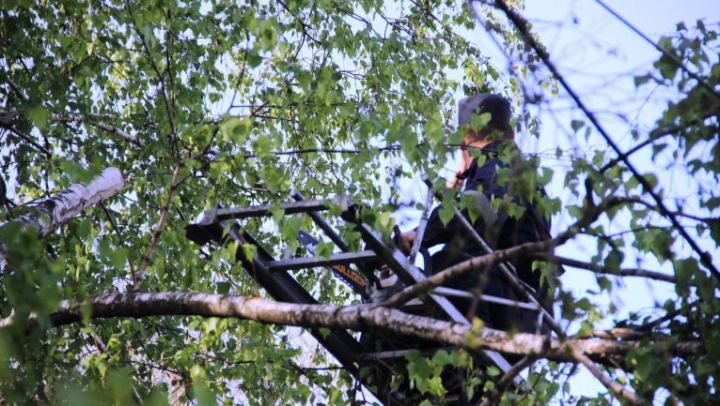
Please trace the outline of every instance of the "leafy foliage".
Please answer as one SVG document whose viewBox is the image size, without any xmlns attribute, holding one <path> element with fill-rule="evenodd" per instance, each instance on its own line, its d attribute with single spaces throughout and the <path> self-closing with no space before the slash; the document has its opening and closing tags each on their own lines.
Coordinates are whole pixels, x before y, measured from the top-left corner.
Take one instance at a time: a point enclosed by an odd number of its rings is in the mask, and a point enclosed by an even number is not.
<svg viewBox="0 0 720 406">
<path fill-rule="evenodd" d="M 20 321 L 0 332 L 0 398 L 6 404 L 161 404 L 192 401 L 201 404 L 345 404 L 362 397 L 351 375 L 330 367 L 334 360 L 294 329 L 233 320 L 193 317 L 93 320 L 75 326 L 52 328 L 48 317 L 62 300 L 79 300 L 96 295 L 137 289 L 148 292 L 181 291 L 266 295 L 234 262 L 234 246 L 214 252 L 200 251 L 185 238 L 184 227 L 206 208 L 277 203 L 286 199 L 292 188 L 322 199 L 343 192 L 375 209 L 363 213 L 363 220 L 387 234 L 393 227 L 394 178 L 410 172 L 427 172 L 434 180 L 463 136 L 452 127 L 454 99 L 466 88 L 503 92 L 519 104 L 522 81 L 538 67 L 516 32 L 490 7 L 484 8 L 489 28 L 501 34 L 503 47 L 524 61 L 516 74 L 503 75 L 464 34 L 477 24 L 471 12 L 460 2 L 434 0 L 402 2 L 317 0 L 255 1 L 52 1 L 4 0 L 0 6 L 0 94 L 1 173 L 11 201 L 30 202 L 78 182 L 87 182 L 108 166 L 118 167 L 130 182 L 120 197 L 97 207 L 44 240 L 10 227 L 0 228 L 10 258 L 1 268 L 0 315 Z M 719 341 L 717 281 L 685 245 L 621 161 L 600 150 L 592 158 L 575 157 L 565 175 L 565 186 L 575 196 L 562 207 L 580 224 L 573 232 L 590 236 L 596 247 L 589 262 L 607 273 L 621 274 L 625 257 L 644 255 L 673 270 L 677 296 L 658 306 L 651 316 L 638 314 L 616 323 L 680 341 Z M 649 74 L 635 78 L 638 86 L 663 86 L 681 91 L 682 99 L 669 103 L 654 132 L 637 137 L 652 146 L 652 159 L 680 159 L 700 184 L 695 197 L 679 202 L 656 172 L 642 174 L 666 200 L 676 200 L 674 212 L 714 261 L 720 235 L 718 182 L 718 90 L 717 31 L 699 22 L 695 28 L 679 26 L 676 34 L 659 45 L 692 67 L 713 92 L 664 55 Z M 648 400 L 667 394 L 691 405 L 717 401 L 718 350 L 709 344 L 703 357 L 680 359 L 649 338 L 628 355 L 628 373 L 616 372 Z M 312 229 L 310 221 L 283 217 L 277 208 L 269 221 L 248 221 L 247 229 L 278 252 L 298 249 L 294 237 L 299 228 Z M 407 375 L 418 390 L 440 397 L 444 392 L 439 376 L 443 367 L 469 361 L 466 354 L 444 353 L 433 358 L 411 357 Z M 563 318 L 585 336 L 612 312 L 558 288 Z M 560 201 L 534 194 L 535 186 L 550 184 L 555 173 L 534 163 L 516 179 L 519 195 L 537 200 L 541 213 L 549 217 L 561 211 Z M 550 362 L 531 374 L 538 386 L 537 401 L 548 401 L 557 393 L 576 401 L 563 377 L 576 371 Z M 328 274 L 297 274 L 297 279 L 328 303 L 350 303 L 355 299 Z M 620 217 L 631 231 L 609 235 L 609 224 Z M 39 326 L 28 330 L 22 321 L 32 312 L 39 315 Z M 24 208 L 6 205 L 3 221 L 19 216 Z M 341 230 L 355 250 L 362 245 L 356 232 Z M 590 131 L 587 123 L 575 119 L 570 125 L 577 134 Z M 491 381 L 477 379 L 472 390 L 493 390 Z M 520 120 L 534 132 L 539 124 L 525 113 Z M 601 292 L 613 289 L 609 278 L 597 277 Z M 606 404 L 600 395 L 583 403 Z M 540 265 L 550 281 L 553 268 Z M 555 86 L 543 77 L 539 88 Z"/>
</svg>

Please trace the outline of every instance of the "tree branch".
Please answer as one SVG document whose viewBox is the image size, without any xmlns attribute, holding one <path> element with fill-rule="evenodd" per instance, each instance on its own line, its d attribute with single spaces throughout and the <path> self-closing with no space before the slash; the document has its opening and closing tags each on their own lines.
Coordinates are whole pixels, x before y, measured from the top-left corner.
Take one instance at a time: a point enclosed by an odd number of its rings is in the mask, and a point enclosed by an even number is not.
<svg viewBox="0 0 720 406">
<path fill-rule="evenodd" d="M 514 10 L 503 0 L 495 0 L 493 5 L 502 11 L 518 30 L 526 44 L 530 46 L 552 73 L 568 94 L 618 156 L 622 158 L 623 152 L 600 123 L 596 117 L 587 107 L 554 65 L 544 47 L 540 45 L 530 32 L 529 25 L 526 19 Z M 714 264 L 711 255 L 701 249 L 697 242 L 691 237 L 665 205 L 662 198 L 648 181 L 632 164 L 626 156 L 622 161 L 641 185 L 644 192 L 650 195 L 656 203 L 660 213 L 670 221 L 699 257 L 701 263 L 712 273 L 714 277 L 720 280 L 720 271 Z"/>
<path fill-rule="evenodd" d="M 74 114 L 62 115 L 54 113 L 50 115 L 49 120 L 65 123 L 76 122 L 86 122 L 90 125 L 110 133 L 115 133 L 139 147 L 143 147 L 144 143 L 135 137 L 123 130 L 119 128 L 101 121 L 96 123 L 90 122 L 88 121 L 87 117 L 81 114 Z M 22 116 L 21 112 L 17 110 L 9 110 L 5 111 L 0 111 L 0 123 L 11 123 L 13 118 Z M 37 146 L 39 148 L 43 147 Z"/>
<path fill-rule="evenodd" d="M 645 404 L 645 401 L 630 390 L 609 378 L 584 354 L 579 350 L 577 348 L 571 347 L 571 353 L 576 360 L 581 363 L 607 388 L 614 393 L 617 398 L 620 399 L 624 398 L 628 400 L 633 404 L 640 405 Z"/>
<path fill-rule="evenodd" d="M 570 350 L 574 349 L 599 362 L 622 361 L 630 350 L 636 348 L 637 343 L 593 338 L 560 340 L 549 336 L 521 333 L 512 335 L 503 331 L 485 328 L 475 332 L 469 325 L 409 314 L 398 310 L 376 305 L 357 305 L 340 307 L 326 304 L 298 304 L 277 302 L 256 297 L 200 293 L 164 292 L 160 293 L 119 293 L 102 295 L 80 302 L 63 301 L 49 317 L 54 327 L 80 322 L 89 309 L 92 319 L 117 318 L 141 318 L 153 316 L 177 315 L 247 319 L 263 323 L 311 328 L 321 328 L 363 330 L 377 329 L 407 336 L 431 340 L 471 350 L 485 348 L 504 353 L 523 355 L 532 355 L 562 362 L 576 362 Z M 667 343 L 668 353 L 677 356 L 697 356 L 705 353 L 702 342 L 690 341 L 677 343 Z M 16 324 L 13 316 L 0 320 L 0 329 Z M 37 323 L 38 316 L 32 313 L 27 321 L 31 326 Z"/>
<path fill-rule="evenodd" d="M 124 240 L 115 220 L 111 212 L 107 208 L 104 204 L 100 203 L 100 206 L 105 214 L 109 222 L 119 241 L 120 245 L 127 248 L 126 240 Z M 134 282 L 136 279 L 136 274 L 134 266 L 131 260 L 127 260 L 128 266 L 129 266 L 132 279 Z"/>
<path fill-rule="evenodd" d="M 481 256 L 475 257 L 450 267 L 429 277 L 422 281 L 407 287 L 389 298 L 382 303 L 383 306 L 392 307 L 397 307 L 417 296 L 434 288 L 453 278 L 463 275 L 474 269 L 481 269 L 523 255 L 533 252 L 545 251 L 554 246 L 558 242 L 555 240 L 544 241 L 527 243 Z"/>
<path fill-rule="evenodd" d="M 132 27 L 136 34 L 140 38 L 142 46 L 161 85 L 161 93 L 165 106 L 167 115 L 171 129 L 171 133 L 175 143 L 177 140 L 177 133 L 169 100 L 168 99 L 167 90 L 164 77 L 157 65 L 151 51 L 143 34 L 137 26 L 131 6 L 129 1 L 126 0 L 125 2 L 128 13 L 133 22 Z"/>
<path fill-rule="evenodd" d="M 593 336 L 598 338 L 609 339 L 639 340 L 640 340 L 649 336 L 649 333 L 640 331 L 634 329 L 628 328 L 621 327 L 608 330 L 593 330 Z"/>
<path fill-rule="evenodd" d="M 19 131 L 12 127 L 8 129 L 14 134 L 20 138 L 24 140 L 40 151 L 44 154 L 49 158 L 53 156 L 48 149 L 34 141 L 30 136 Z"/>
<path fill-rule="evenodd" d="M 627 158 L 631 155 L 648 145 L 649 145 L 663 137 L 680 131 L 688 127 L 688 126 L 700 124 L 706 119 L 712 117 L 712 115 L 707 115 L 701 120 L 696 118 L 691 120 L 685 125 L 672 125 L 655 129 L 648 134 L 648 139 L 636 145 L 629 150 L 610 161 L 601 168 L 600 168 L 599 173 L 603 174 L 609 169 Z"/>
<path fill-rule="evenodd" d="M 178 164 L 175 169 L 172 176 L 171 183 L 165 203 L 161 209 L 159 218 L 152 236 L 151 242 L 144 256 L 143 257 L 133 282 L 133 291 L 139 290 L 143 279 L 146 268 L 150 264 L 152 255 L 157 246 L 163 230 L 169 211 L 170 205 L 174 196 L 174 194 L 179 184 L 178 178 L 182 165 Z"/>
<path fill-rule="evenodd" d="M 713 94 L 717 100 L 720 100 L 720 95 L 715 88 L 708 83 L 708 82 L 692 71 L 676 56 L 651 39 L 636 27 L 612 9 L 601 0 L 595 0 L 600 5 L 627 27 L 638 35 L 657 50 L 674 63 L 689 76 L 694 79 L 703 87 Z"/>
<path fill-rule="evenodd" d="M 644 277 L 650 279 L 672 283 L 676 283 L 676 280 L 674 276 L 665 274 L 659 272 L 635 268 L 637 269 L 613 269 L 606 266 L 588 263 L 577 260 L 544 253 L 530 255 L 548 262 L 570 266 L 575 268 L 589 270 L 599 274 L 606 274 L 620 276 Z"/>
<path fill-rule="evenodd" d="M 31 211 L 1 226 L 0 228 L 4 228 L 14 223 L 19 223 L 24 228 L 34 228 L 40 237 L 47 235 L 61 224 L 78 215 L 86 209 L 114 195 L 125 187 L 122 173 L 117 168 L 107 168 L 96 178 L 86 185 L 78 184 L 74 185 L 52 197 L 34 206 Z M 5 245 L 0 245 L 0 261 L 8 258 Z"/>
<path fill-rule="evenodd" d="M 432 289 L 452 278 L 463 275 L 473 269 L 481 269 L 522 255 L 537 256 L 552 255 L 548 253 L 557 246 L 562 244 L 596 220 L 600 214 L 617 205 L 626 203 L 625 199 L 611 197 L 597 205 L 591 200 L 591 193 L 587 200 L 588 208 L 577 222 L 569 227 L 565 232 L 561 233 L 554 239 L 527 243 L 506 249 L 493 252 L 479 257 L 475 257 L 455 265 L 431 276 L 420 282 L 407 287 L 384 301 L 381 305 L 389 307 L 396 307 L 419 295 Z"/>
<path fill-rule="evenodd" d="M 6 81 L 11 88 L 21 99 L 25 101 L 29 101 L 29 98 L 21 88 L 8 76 L 6 76 Z"/>
<path fill-rule="evenodd" d="M 142 148 L 144 147 L 144 143 L 135 137 L 121 129 L 112 125 L 107 124 L 101 121 L 97 123 L 88 123 L 97 128 L 110 133 L 115 133 L 137 146 Z M 63 116 L 56 114 L 52 114 L 50 118 L 55 121 L 62 122 L 82 122 L 87 121 L 85 116 L 81 114 L 72 114 L 67 116 Z"/>
<path fill-rule="evenodd" d="M 497 404 L 506 390 L 514 381 L 515 377 L 532 364 L 538 357 L 531 355 L 527 355 L 509 369 L 496 384 L 494 389 L 488 394 L 488 396 L 481 406 L 491 406 Z"/>
</svg>

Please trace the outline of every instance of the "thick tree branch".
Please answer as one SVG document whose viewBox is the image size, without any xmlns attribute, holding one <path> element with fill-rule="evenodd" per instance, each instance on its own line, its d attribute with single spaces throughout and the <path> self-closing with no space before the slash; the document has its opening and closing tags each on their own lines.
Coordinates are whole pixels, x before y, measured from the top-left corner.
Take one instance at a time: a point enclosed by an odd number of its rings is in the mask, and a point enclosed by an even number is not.
<svg viewBox="0 0 720 406">
<path fill-rule="evenodd" d="M 33 207 L 31 211 L 1 226 L 3 228 L 19 223 L 24 229 L 31 228 L 35 229 L 40 237 L 47 235 L 61 224 L 75 217 L 88 208 L 116 194 L 125 186 L 122 173 L 117 168 L 106 168 L 102 174 L 86 185 L 76 184 L 52 197 Z M 5 245 L 0 245 L 0 260 L 4 260 L 7 256 Z"/>
<path fill-rule="evenodd" d="M 140 318 L 154 316 L 176 315 L 233 318 L 246 319 L 264 323 L 312 328 L 321 328 L 363 330 L 378 329 L 408 336 L 431 340 L 471 350 L 486 348 L 500 352 L 522 355 L 532 355 L 562 362 L 576 362 L 571 350 L 576 350 L 599 362 L 617 360 L 622 361 L 629 351 L 636 347 L 637 343 L 593 338 L 560 340 L 549 336 L 522 333 L 511 335 L 505 332 L 488 328 L 475 331 L 468 325 L 408 314 L 398 310 L 375 305 L 358 305 L 341 307 L 323 304 L 297 304 L 277 302 L 256 297 L 198 293 L 165 292 L 161 293 L 145 293 L 109 294 L 98 296 L 83 302 L 63 301 L 49 317 L 54 327 L 81 322 L 86 310 L 90 310 L 91 319 L 116 318 Z M 699 342 L 667 343 L 669 354 L 676 356 L 696 356 L 704 353 L 704 346 Z M 16 322 L 13 317 L 0 320 L 0 328 L 12 326 Z M 30 326 L 37 322 L 37 316 L 31 315 L 29 321 Z"/>
</svg>

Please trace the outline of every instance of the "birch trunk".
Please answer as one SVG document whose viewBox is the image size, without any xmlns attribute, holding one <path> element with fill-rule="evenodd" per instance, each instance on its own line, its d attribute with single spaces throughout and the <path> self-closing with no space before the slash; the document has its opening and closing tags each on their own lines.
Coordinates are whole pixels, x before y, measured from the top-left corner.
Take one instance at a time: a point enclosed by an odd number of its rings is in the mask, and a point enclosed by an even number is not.
<svg viewBox="0 0 720 406">
<path fill-rule="evenodd" d="M 101 174 L 86 185 L 76 184 L 44 201 L 36 205 L 27 213 L 4 224 L 0 228 L 4 228 L 11 224 L 20 223 L 22 229 L 35 229 L 40 237 L 46 236 L 60 225 L 77 216 L 88 208 L 118 193 L 125 185 L 122 173 L 118 169 L 110 167 L 104 170 Z M 6 259 L 7 255 L 6 249 L 3 243 L 0 247 L 0 260 Z"/>
</svg>

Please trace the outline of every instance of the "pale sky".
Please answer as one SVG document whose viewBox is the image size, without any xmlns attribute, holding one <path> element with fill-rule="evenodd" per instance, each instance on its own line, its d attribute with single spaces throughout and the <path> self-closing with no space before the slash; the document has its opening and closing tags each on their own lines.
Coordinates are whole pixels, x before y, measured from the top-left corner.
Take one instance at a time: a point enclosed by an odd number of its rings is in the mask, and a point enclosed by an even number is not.
<svg viewBox="0 0 720 406">
<path fill-rule="evenodd" d="M 652 63 L 660 57 L 659 52 L 605 10 L 594 0 L 526 0 L 525 16 L 534 23 L 534 28 L 557 66 L 583 100 L 596 114 L 616 142 L 624 149 L 635 144 L 628 133 L 635 123 L 643 135 L 652 128 L 668 99 L 676 99 L 677 95 L 659 91 L 651 93 L 649 88 L 635 89 L 632 72 L 641 74 L 652 70 Z M 666 0 L 606 0 L 607 5 L 649 37 L 656 41 L 663 36 L 675 32 L 677 23 L 683 20 L 689 28 L 699 19 L 716 28 L 720 18 L 720 3 L 716 0 L 676 1 Z M 524 151 L 541 151 L 551 149 L 558 145 L 567 148 L 571 146 L 569 120 L 582 118 L 578 112 L 567 108 L 573 103 L 562 95 L 550 102 L 550 108 L 540 112 L 539 117 L 542 122 L 540 140 L 519 140 Z M 675 293 L 671 284 L 627 278 L 623 281 L 618 280 L 612 299 L 615 304 L 622 307 L 621 316 L 630 311 L 647 310 Z M 585 290 L 596 288 L 595 278 L 589 272 L 570 270 L 562 279 L 565 286 L 581 298 Z M 693 192 L 693 181 L 674 171 L 664 179 L 666 189 L 674 195 L 683 195 Z M 559 251 L 562 255 L 586 260 L 595 249 L 595 243 L 587 239 L 563 246 Z M 582 393 L 606 390 L 589 375 L 585 374 L 574 381 L 573 390 Z M 644 258 L 629 257 L 625 261 L 626 266 L 641 265 L 650 269 L 671 272 L 671 268 Z M 636 154 L 631 162 L 643 172 L 651 170 L 652 165 L 647 154 Z M 587 143 L 584 139 L 575 141 L 581 150 L 603 149 L 603 141 L 593 136 Z M 562 196 L 562 184 L 558 182 L 549 193 Z M 568 223 L 561 218 L 556 224 L 555 232 Z"/>
</svg>

